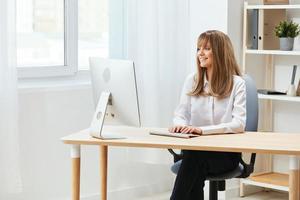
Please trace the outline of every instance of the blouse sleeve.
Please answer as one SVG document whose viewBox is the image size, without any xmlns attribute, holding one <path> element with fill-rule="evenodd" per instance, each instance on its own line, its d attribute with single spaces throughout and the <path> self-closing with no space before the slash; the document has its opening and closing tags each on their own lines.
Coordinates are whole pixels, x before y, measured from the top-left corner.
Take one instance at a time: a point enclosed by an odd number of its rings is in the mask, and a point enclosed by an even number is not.
<svg viewBox="0 0 300 200">
<path fill-rule="evenodd" d="M 174 114 L 173 123 L 176 127 L 176 125 L 182 126 L 186 126 L 190 124 L 191 114 L 190 109 L 191 111 L 191 96 L 187 95 L 187 93 L 191 91 L 192 88 L 193 78 L 195 76 L 191 75 L 186 78 L 181 94 L 179 104 L 175 110 Z"/>
<path fill-rule="evenodd" d="M 218 133 L 239 133 L 244 132 L 245 127 L 246 123 L 246 88 L 245 83 L 246 82 L 243 81 L 239 82 L 234 91 L 235 92 L 234 96 L 232 114 L 232 121 L 215 125 L 205 126 L 199 127 L 204 135 Z"/>
</svg>

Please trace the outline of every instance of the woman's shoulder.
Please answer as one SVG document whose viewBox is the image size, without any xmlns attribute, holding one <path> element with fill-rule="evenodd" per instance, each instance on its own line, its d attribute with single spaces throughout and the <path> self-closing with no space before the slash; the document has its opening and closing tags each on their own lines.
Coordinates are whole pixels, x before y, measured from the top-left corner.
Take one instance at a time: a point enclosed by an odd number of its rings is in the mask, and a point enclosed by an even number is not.
<svg viewBox="0 0 300 200">
<path fill-rule="evenodd" d="M 185 79 L 185 84 L 189 84 L 189 85 L 194 83 L 196 77 L 196 73 L 191 73 L 187 75 Z"/>
<path fill-rule="evenodd" d="M 188 74 L 186 78 L 186 81 L 193 82 L 195 80 L 196 74 L 195 72 Z"/>
<path fill-rule="evenodd" d="M 243 90 L 244 91 L 246 87 L 246 84 L 244 78 L 241 76 L 234 75 L 233 88 L 235 89 L 232 89 L 236 92 Z"/>
<path fill-rule="evenodd" d="M 186 90 L 190 90 L 192 88 L 195 81 L 196 75 L 196 73 L 191 73 L 187 75 L 185 79 L 184 86 L 184 87 Z"/>
<path fill-rule="evenodd" d="M 234 85 L 238 85 L 245 84 L 245 81 L 242 76 L 234 75 L 233 74 L 234 84 Z"/>
</svg>

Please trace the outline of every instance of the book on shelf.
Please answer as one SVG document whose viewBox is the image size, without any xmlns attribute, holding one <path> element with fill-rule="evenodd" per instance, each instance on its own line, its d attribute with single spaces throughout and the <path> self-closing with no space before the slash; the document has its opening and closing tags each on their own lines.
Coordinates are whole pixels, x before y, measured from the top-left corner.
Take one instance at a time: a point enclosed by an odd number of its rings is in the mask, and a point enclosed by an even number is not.
<svg viewBox="0 0 300 200">
<path fill-rule="evenodd" d="M 251 39 L 251 49 L 258 49 L 258 22 L 259 16 L 258 18 L 259 12 L 259 10 L 257 9 L 253 9 L 251 13 L 251 37 L 250 35 Z"/>
<path fill-rule="evenodd" d="M 285 20 L 286 20 L 286 9 L 259 9 L 258 18 L 258 49 L 261 50 L 278 50 L 279 48 L 279 38 L 276 36 L 274 31 L 276 26 L 278 25 L 280 21 Z"/>
</svg>

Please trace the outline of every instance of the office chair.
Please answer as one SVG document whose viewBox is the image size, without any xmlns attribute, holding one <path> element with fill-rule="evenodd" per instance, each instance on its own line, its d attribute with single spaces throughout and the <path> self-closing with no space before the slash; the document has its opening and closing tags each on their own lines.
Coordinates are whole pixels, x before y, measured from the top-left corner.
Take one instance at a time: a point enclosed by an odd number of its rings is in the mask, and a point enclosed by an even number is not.
<svg viewBox="0 0 300 200">
<path fill-rule="evenodd" d="M 209 176 L 205 179 L 209 181 L 209 200 L 218 200 L 218 191 L 225 191 L 225 180 L 233 178 L 245 178 L 249 176 L 253 171 L 255 162 L 256 154 L 252 152 L 251 157 L 249 165 L 241 159 L 238 167 L 232 171 L 225 173 L 212 176 Z M 250 76 L 246 75 L 242 78 L 244 78 L 246 86 L 246 124 L 245 131 L 257 131 L 258 121 L 258 100 L 257 91 L 254 80 Z M 173 155 L 174 159 L 174 164 L 171 168 L 173 173 L 177 174 L 181 164 L 182 160 L 182 153 L 178 154 L 171 149 L 167 150 Z"/>
</svg>

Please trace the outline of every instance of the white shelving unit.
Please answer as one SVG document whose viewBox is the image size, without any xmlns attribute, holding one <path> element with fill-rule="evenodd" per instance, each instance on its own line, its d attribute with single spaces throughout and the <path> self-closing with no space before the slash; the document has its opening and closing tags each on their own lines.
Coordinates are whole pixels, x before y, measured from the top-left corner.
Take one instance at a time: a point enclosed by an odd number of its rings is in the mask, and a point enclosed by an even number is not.
<svg viewBox="0 0 300 200">
<path fill-rule="evenodd" d="M 279 55 L 294 56 L 298 56 L 300 55 L 300 51 L 289 51 L 273 50 L 257 50 L 247 49 L 245 53 L 248 54 L 266 55 Z"/>
<path fill-rule="evenodd" d="M 248 5 L 248 3 L 246 8 L 247 10 L 256 9 L 300 9 L 300 5 L 295 4 L 293 5 Z"/>
<path fill-rule="evenodd" d="M 248 5 L 248 2 L 245 2 L 244 7 L 243 39 L 243 72 L 247 74 L 247 62 L 248 64 L 247 56 L 252 55 L 259 55 L 265 57 L 265 66 L 264 88 L 273 88 L 274 68 L 275 56 L 300 56 L 300 51 L 292 51 L 270 50 L 260 50 L 248 49 L 247 44 L 247 35 L 248 31 L 247 29 L 248 23 L 247 14 L 248 10 L 255 9 L 287 9 L 285 10 L 294 9 L 300 9 L 300 5 Z M 272 161 L 272 156 L 266 156 L 264 160 L 265 164 L 264 163 L 265 168 L 263 172 L 256 173 L 246 179 L 241 179 L 240 195 L 244 197 L 244 185 L 252 185 L 261 187 L 274 189 L 284 191 L 289 191 L 289 185 L 290 175 L 281 173 L 273 172 Z M 262 112 L 264 116 L 268 116 L 263 118 L 263 130 L 268 131 L 272 131 L 273 127 L 272 121 L 273 117 L 273 112 L 272 101 L 294 102 L 296 103 L 300 102 L 300 97 L 293 97 L 285 95 L 267 95 L 259 94 L 259 99 L 264 100 L 260 103 L 264 103 L 264 108 Z"/>
<path fill-rule="evenodd" d="M 285 95 L 268 95 L 260 94 L 258 95 L 259 99 L 273 100 L 282 101 L 296 102 L 300 102 L 300 97 L 293 97 Z"/>
<path fill-rule="evenodd" d="M 271 188 L 276 190 L 287 191 L 288 193 L 289 189 L 289 186 L 288 188 L 289 183 L 289 179 L 288 181 L 289 176 L 287 174 L 277 173 L 262 173 L 264 174 L 260 174 L 252 176 L 248 179 L 243 179 L 243 184 L 245 184 L 257 186 L 267 188 Z"/>
</svg>

